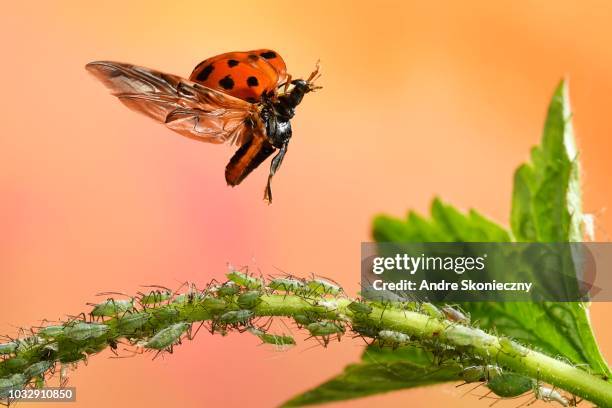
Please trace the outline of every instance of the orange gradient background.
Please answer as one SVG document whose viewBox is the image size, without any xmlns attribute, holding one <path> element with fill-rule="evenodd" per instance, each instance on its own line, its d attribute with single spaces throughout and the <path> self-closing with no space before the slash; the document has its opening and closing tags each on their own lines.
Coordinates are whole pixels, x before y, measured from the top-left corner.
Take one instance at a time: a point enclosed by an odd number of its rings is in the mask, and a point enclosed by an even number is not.
<svg viewBox="0 0 612 408">
<path fill-rule="evenodd" d="M 276 273 L 275 267 L 302 277 L 315 272 L 343 283 L 351 294 L 358 289 L 360 241 L 369 240 L 371 218 L 382 211 L 401 217 L 409 207 L 424 212 L 435 194 L 463 209 L 474 207 L 504 224 L 508 223 L 513 169 L 528 157 L 529 148 L 538 142 L 549 98 L 561 77 L 570 77 L 576 131 L 582 159 L 585 211 L 596 214 L 598 240 L 609 241 L 612 216 L 604 211 L 612 201 L 611 172 L 612 6 L 609 2 L 527 1 L 427 2 L 290 2 L 195 1 L 191 2 L 26 2 L 3 3 L 0 19 L 3 60 L 1 67 L 0 178 L 0 333 L 17 334 L 17 328 L 78 313 L 102 291 L 136 292 L 144 283 L 178 287 L 185 279 L 201 284 L 224 275 L 227 263 L 257 265 L 265 273 Z M 282 168 L 274 180 L 275 203 L 270 207 L 262 201 L 268 163 L 235 189 L 226 187 L 222 171 L 232 152 L 229 147 L 203 144 L 181 137 L 120 105 L 83 67 L 89 60 L 106 59 L 130 62 L 186 76 L 201 59 L 224 52 L 264 47 L 281 52 L 293 76 L 304 77 L 321 58 L 324 90 L 306 97 L 293 123 L 295 134 Z M 251 336 L 212 336 L 202 333 L 170 355 L 152 361 L 151 355 L 111 360 L 107 352 L 72 373 L 70 384 L 78 388 L 78 407 L 274 406 L 334 375 L 359 357 L 362 342 L 349 340 L 324 349 L 309 342 L 283 354 L 262 346 Z M 384 406 L 488 406 L 492 400 L 480 401 L 449 384 L 336 404 L 355 407 Z M 591 317 L 605 356 L 612 357 L 611 304 L 594 304 Z"/>
</svg>

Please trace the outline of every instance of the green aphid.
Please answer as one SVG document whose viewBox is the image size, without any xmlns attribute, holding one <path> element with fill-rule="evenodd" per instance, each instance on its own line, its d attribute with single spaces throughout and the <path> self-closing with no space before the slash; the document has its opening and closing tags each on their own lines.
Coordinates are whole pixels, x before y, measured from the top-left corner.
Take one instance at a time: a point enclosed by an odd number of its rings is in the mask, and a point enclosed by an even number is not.
<svg viewBox="0 0 612 408">
<path fill-rule="evenodd" d="M 95 354 L 101 352 L 106 349 L 109 344 L 107 341 L 100 341 L 93 343 L 89 344 L 82 350 L 87 354 Z"/>
<path fill-rule="evenodd" d="M 15 374 L 8 378 L 0 378 L 0 398 L 6 398 L 12 390 L 17 390 L 21 389 L 25 386 L 27 381 L 26 377 L 22 374 L 17 373 L 19 374 Z"/>
<path fill-rule="evenodd" d="M 34 386 L 38 389 L 44 388 L 45 384 L 44 378 L 41 376 L 39 376 L 35 378 Z"/>
<path fill-rule="evenodd" d="M 511 356 L 518 356 L 516 355 L 525 356 L 528 354 L 529 350 L 517 343 L 511 340 L 507 337 L 500 337 L 499 340 L 500 347 L 502 352 Z"/>
<path fill-rule="evenodd" d="M 388 330 L 382 330 L 378 332 L 378 337 L 381 344 L 392 344 L 393 346 L 397 346 L 401 345 L 406 344 L 410 341 L 410 337 L 406 334 L 400 332 Z"/>
<path fill-rule="evenodd" d="M 293 337 L 285 335 L 279 335 L 269 334 L 262 330 L 253 327 L 249 329 L 249 333 L 250 332 L 262 340 L 263 343 L 268 344 L 272 344 L 278 346 L 291 346 L 296 344 L 296 343 Z"/>
<path fill-rule="evenodd" d="M 27 366 L 28 362 L 26 359 L 19 357 L 13 357 L 0 362 L 0 366 L 2 371 L 6 371 L 10 372 L 15 371 L 21 371 Z"/>
<path fill-rule="evenodd" d="M 25 369 L 23 373 L 26 378 L 32 378 L 40 376 L 53 367 L 55 363 L 48 361 L 40 361 L 29 366 Z"/>
<path fill-rule="evenodd" d="M 229 281 L 222 285 L 217 288 L 217 292 L 218 296 L 223 297 L 228 297 L 233 296 L 239 293 L 240 289 L 238 285 L 231 281 Z"/>
<path fill-rule="evenodd" d="M 292 346 L 296 344 L 295 340 L 292 336 L 284 335 L 277 335 L 265 333 L 258 337 L 265 343 L 279 346 Z"/>
<path fill-rule="evenodd" d="M 242 324 L 247 322 L 251 319 L 254 314 L 251 310 L 234 310 L 233 311 L 229 311 L 223 314 L 219 317 L 219 321 L 223 323 L 230 324 Z"/>
<path fill-rule="evenodd" d="M 77 341 L 81 341 L 98 338 L 104 335 L 108 332 L 109 328 L 106 324 L 86 323 L 80 322 L 73 325 L 66 326 L 64 329 L 64 336 L 69 339 Z"/>
<path fill-rule="evenodd" d="M 144 347 L 157 350 L 162 350 L 167 348 L 171 346 L 180 340 L 180 337 L 192 326 L 188 323 L 183 322 L 181 323 L 177 323 L 170 326 L 161 330 L 157 333 L 144 344 Z"/>
<path fill-rule="evenodd" d="M 49 339 L 47 338 L 52 338 L 54 339 L 62 336 L 63 335 L 64 327 L 63 325 L 50 325 L 41 328 L 38 330 L 37 335 Z"/>
<path fill-rule="evenodd" d="M 261 297 L 262 293 L 257 290 L 251 290 L 246 292 L 239 295 L 236 301 L 238 305 L 241 309 L 252 309 L 256 307 L 261 301 Z"/>
<path fill-rule="evenodd" d="M 273 290 L 279 291 L 283 291 L 287 293 L 301 293 L 304 291 L 305 285 L 303 281 L 293 278 L 275 278 L 270 281 L 268 286 Z"/>
<path fill-rule="evenodd" d="M 151 314 L 147 312 L 137 312 L 135 313 L 129 313 L 124 315 L 117 319 L 116 323 L 119 330 L 126 332 L 133 332 L 140 329 L 148 322 L 151 317 Z"/>
<path fill-rule="evenodd" d="M 498 396 L 506 398 L 519 396 L 533 389 L 535 383 L 533 379 L 514 373 L 502 373 L 491 378 L 486 384 L 491 391 Z"/>
<path fill-rule="evenodd" d="M 166 306 L 164 307 L 158 308 L 151 312 L 152 316 L 158 321 L 171 321 L 175 319 L 179 316 L 179 311 L 173 307 Z"/>
<path fill-rule="evenodd" d="M 254 277 L 242 272 L 235 270 L 227 274 L 227 278 L 231 281 L 240 286 L 253 290 L 259 290 L 263 289 L 264 285 L 262 279 Z"/>
<path fill-rule="evenodd" d="M 433 318 L 440 319 L 444 318 L 444 314 L 434 305 L 430 303 L 426 302 L 425 302 L 421 304 L 421 311 Z"/>
<path fill-rule="evenodd" d="M 11 341 L 11 342 L 4 343 L 0 344 L 0 355 L 6 355 L 14 353 L 17 350 L 18 346 L 16 342 Z"/>
<path fill-rule="evenodd" d="M 133 300 L 121 300 L 109 299 L 102 303 L 95 305 L 93 309 L 90 314 L 95 317 L 113 317 L 126 312 L 134 309 Z"/>
<path fill-rule="evenodd" d="M 298 325 L 302 326 L 306 326 L 309 324 L 313 323 L 315 320 L 307 315 L 305 314 L 297 314 L 293 316 L 293 318 Z"/>
<path fill-rule="evenodd" d="M 359 315 L 368 315 L 372 313 L 373 309 L 371 306 L 366 303 L 356 301 L 352 301 L 348 306 L 348 309 L 351 310 L 354 314 Z"/>
<path fill-rule="evenodd" d="M 145 305 L 153 305 L 161 303 L 171 298 L 172 292 L 165 290 L 164 291 L 158 290 L 154 290 L 152 291 L 141 295 L 139 300 L 140 304 Z"/>
<path fill-rule="evenodd" d="M 378 328 L 365 325 L 353 325 L 352 330 L 359 335 L 363 337 L 373 338 L 377 338 L 379 335 L 380 330 Z"/>
<path fill-rule="evenodd" d="M 70 350 L 60 353 L 59 357 L 58 358 L 60 362 L 65 364 L 72 363 L 84 360 L 86 359 L 86 355 L 78 349 L 73 349 L 75 350 Z"/>
<path fill-rule="evenodd" d="M 464 324 L 469 324 L 470 322 L 470 317 L 465 315 L 460 311 L 450 306 L 447 305 L 442 307 L 442 311 L 448 320 L 459 323 Z"/>
<path fill-rule="evenodd" d="M 465 326 L 457 325 L 452 325 L 447 328 L 445 334 L 447 339 L 451 340 L 455 345 L 462 346 L 468 346 L 474 344 L 475 338 L 473 331 L 469 328 Z"/>
<path fill-rule="evenodd" d="M 478 365 L 474 366 L 465 367 L 460 374 L 461 378 L 467 383 L 480 382 L 488 382 L 493 378 L 502 374 L 501 368 L 495 365 Z"/>
<path fill-rule="evenodd" d="M 209 311 L 213 312 L 217 312 L 225 310 L 227 307 L 227 303 L 225 300 L 209 296 L 209 297 L 204 298 L 201 303 L 204 308 Z"/>
<path fill-rule="evenodd" d="M 183 293 L 178 295 L 173 299 L 172 303 L 177 304 L 182 304 L 186 303 L 188 299 L 187 294 Z"/>
<path fill-rule="evenodd" d="M 342 290 L 339 286 L 324 279 L 319 278 L 315 278 L 315 279 L 308 281 L 306 285 L 310 294 L 331 295 L 336 295 L 340 294 Z"/>
<path fill-rule="evenodd" d="M 328 336 L 336 334 L 343 334 L 345 331 L 344 327 L 341 325 L 331 321 L 323 321 L 319 322 L 315 322 L 307 325 L 307 329 L 312 336 Z"/>
</svg>

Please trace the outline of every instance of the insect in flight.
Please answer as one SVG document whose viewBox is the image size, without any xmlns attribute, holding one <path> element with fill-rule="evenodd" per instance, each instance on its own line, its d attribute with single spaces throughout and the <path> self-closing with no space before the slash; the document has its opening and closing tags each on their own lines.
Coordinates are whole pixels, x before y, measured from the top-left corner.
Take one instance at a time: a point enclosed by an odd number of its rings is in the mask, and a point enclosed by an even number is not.
<svg viewBox="0 0 612 408">
<path fill-rule="evenodd" d="M 283 161 L 292 133 L 291 120 L 304 95 L 320 88 L 313 83 L 320 77 L 318 65 L 308 78 L 293 80 L 287 72 L 285 63 L 279 54 L 269 49 L 259 49 L 254 51 L 226 53 L 206 59 L 197 65 L 188 79 L 147 68 L 123 63 L 107 61 L 97 61 L 87 64 L 86 68 L 109 89 L 126 107 L 150 117 L 182 135 L 198 140 L 214 144 L 227 143 L 240 146 L 226 166 L 225 177 L 228 185 L 236 186 L 273 153 L 277 152 L 272 160 L 264 196 L 268 203 L 272 201 L 271 180 Z"/>
</svg>

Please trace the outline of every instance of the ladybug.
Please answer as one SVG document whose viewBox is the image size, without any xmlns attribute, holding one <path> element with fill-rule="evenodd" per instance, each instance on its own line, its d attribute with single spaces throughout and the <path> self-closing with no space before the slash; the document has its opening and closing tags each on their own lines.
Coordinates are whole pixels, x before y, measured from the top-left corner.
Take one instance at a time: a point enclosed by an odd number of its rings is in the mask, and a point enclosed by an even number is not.
<svg viewBox="0 0 612 408">
<path fill-rule="evenodd" d="M 259 49 L 254 51 L 225 53 L 204 60 L 196 66 L 188 79 L 139 66 L 111 61 L 95 61 L 86 65 L 86 69 L 104 84 L 127 107 L 152 118 L 178 133 L 197 140 L 215 144 L 228 143 L 239 147 L 225 168 L 225 177 L 228 185 L 237 186 L 256 168 L 271 155 L 277 152 L 271 163 L 263 199 L 272 202 L 271 180 L 283 161 L 292 133 L 290 121 L 295 114 L 295 109 L 301 102 L 305 94 L 321 88 L 313 83 L 320 77 L 318 63 L 315 69 L 306 80 L 293 78 L 287 72 L 285 62 L 279 54 L 269 49 Z"/>
</svg>

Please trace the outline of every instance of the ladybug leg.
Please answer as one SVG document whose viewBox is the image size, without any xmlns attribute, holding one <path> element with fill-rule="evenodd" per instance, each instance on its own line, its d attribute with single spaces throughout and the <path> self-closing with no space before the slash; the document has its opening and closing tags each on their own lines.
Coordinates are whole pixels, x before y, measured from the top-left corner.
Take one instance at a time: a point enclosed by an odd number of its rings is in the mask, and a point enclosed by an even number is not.
<svg viewBox="0 0 612 408">
<path fill-rule="evenodd" d="M 314 82 L 318 78 L 320 67 L 320 60 L 317 60 L 315 67 L 315 69 L 310 75 L 306 82 L 310 83 Z"/>
<path fill-rule="evenodd" d="M 283 93 L 287 93 L 289 85 L 291 84 L 292 77 L 291 74 L 288 74 L 287 79 L 284 85 L 284 88 Z"/>
<path fill-rule="evenodd" d="M 265 191 L 264 198 L 270 205 L 272 201 L 271 182 L 272 178 L 276 172 L 279 168 L 286 153 L 287 152 L 288 142 L 285 142 L 282 146 L 277 154 L 273 158 L 271 163 L 269 175 Z"/>
</svg>

